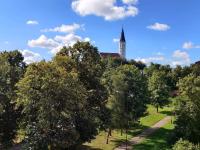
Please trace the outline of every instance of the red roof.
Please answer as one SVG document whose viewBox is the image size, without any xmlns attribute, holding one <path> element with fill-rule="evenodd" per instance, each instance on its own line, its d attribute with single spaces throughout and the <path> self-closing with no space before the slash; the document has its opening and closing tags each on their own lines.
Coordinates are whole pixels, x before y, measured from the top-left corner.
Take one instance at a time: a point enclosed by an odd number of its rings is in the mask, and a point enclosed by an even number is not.
<svg viewBox="0 0 200 150">
<path fill-rule="evenodd" d="M 107 53 L 104 52 L 100 53 L 101 57 L 105 58 L 109 57 L 116 58 L 120 58 L 121 57 L 119 53 Z"/>
</svg>

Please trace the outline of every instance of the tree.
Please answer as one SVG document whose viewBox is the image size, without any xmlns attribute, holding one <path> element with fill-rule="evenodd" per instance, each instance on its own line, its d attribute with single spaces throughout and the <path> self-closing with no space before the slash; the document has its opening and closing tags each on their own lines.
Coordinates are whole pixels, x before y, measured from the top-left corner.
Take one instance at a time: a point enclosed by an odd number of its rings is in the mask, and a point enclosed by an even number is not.
<svg viewBox="0 0 200 150">
<path fill-rule="evenodd" d="M 129 63 L 128 64 L 134 65 L 135 66 L 140 70 L 144 70 L 144 69 L 146 66 L 143 62 L 139 61 L 131 60 L 127 62 Z"/>
<path fill-rule="evenodd" d="M 160 71 L 157 71 L 153 72 L 151 77 L 149 79 L 148 84 L 148 88 L 150 92 L 152 104 L 157 108 L 157 112 L 158 112 L 158 108 L 161 107 L 161 108 L 168 103 L 169 93 L 169 88 L 167 84 L 167 82 L 165 78 L 165 72 Z"/>
<path fill-rule="evenodd" d="M 16 109 L 15 104 L 16 96 L 16 92 L 15 94 L 16 87 L 15 85 L 23 75 L 25 70 L 25 64 L 23 61 L 23 57 L 22 55 L 19 51 L 15 50 L 17 51 L 7 52 L 1 52 L 0 55 L 0 143 L 1 143 L 5 146 L 11 144 L 13 139 L 15 138 L 17 126 L 17 121 L 19 117 L 20 113 L 20 109 Z"/>
<path fill-rule="evenodd" d="M 50 150 L 68 148 L 77 144 L 77 143 L 80 138 L 80 134 L 77 129 L 76 114 L 79 113 L 85 114 L 87 110 L 85 108 L 87 104 L 87 94 L 86 90 L 84 86 L 79 80 L 76 73 L 72 72 L 68 72 L 62 67 L 54 63 L 50 62 L 41 62 L 36 64 L 32 64 L 28 67 L 23 79 L 21 79 L 17 85 L 18 89 L 18 96 L 17 105 L 23 107 L 23 119 L 21 123 L 21 127 L 25 130 L 25 145 L 24 149 L 45 150 L 50 149 Z"/>
<path fill-rule="evenodd" d="M 183 67 L 182 67 L 178 65 L 177 67 L 172 70 L 172 77 L 173 83 L 175 88 L 173 89 L 178 90 L 177 83 L 178 85 L 179 80 L 187 76 L 191 73 L 192 73 L 192 68 L 187 66 Z"/>
<path fill-rule="evenodd" d="M 179 89 L 179 95 L 177 98 L 175 108 L 176 119 L 175 124 L 175 131 L 177 138 L 183 138 L 188 140 L 191 142 L 195 143 L 199 143 L 200 141 L 200 117 L 199 119 L 200 113 L 199 109 L 200 107 L 200 76 L 197 77 L 192 74 L 180 80 L 178 85 Z"/>
<path fill-rule="evenodd" d="M 200 76 L 200 63 L 196 63 L 191 65 L 191 70 L 194 75 L 199 76 Z"/>
<path fill-rule="evenodd" d="M 64 47 L 57 55 L 54 59 L 54 62 L 59 64 L 69 71 L 73 71 L 77 73 L 77 76 L 80 81 L 84 86 L 86 90 L 87 96 L 87 102 L 88 102 L 85 109 L 87 110 L 84 114 L 82 113 L 76 113 L 75 122 L 76 120 L 76 130 L 78 130 L 80 134 L 79 143 L 83 143 L 84 142 L 89 141 L 94 138 L 97 134 L 98 129 L 102 127 L 104 123 L 105 119 L 103 114 L 101 113 L 106 113 L 105 108 L 105 102 L 107 98 L 107 92 L 105 88 L 101 83 L 101 78 L 104 71 L 104 66 L 100 56 L 97 48 L 93 46 L 88 42 L 78 42 L 72 46 L 68 47 Z M 68 60 L 66 61 L 70 63 L 63 62 L 63 60 Z"/>
<path fill-rule="evenodd" d="M 140 61 L 130 60 L 128 60 L 120 58 L 114 58 L 111 57 L 107 58 L 103 58 L 103 61 L 105 65 L 106 69 L 108 69 L 108 70 L 112 68 L 116 68 L 120 66 L 121 65 L 133 65 L 137 67 L 138 69 L 143 71 L 146 66 L 145 64 Z"/>
<path fill-rule="evenodd" d="M 176 143 L 173 147 L 172 149 L 175 150 L 199 150 L 200 148 L 200 146 L 199 145 L 195 145 L 187 140 L 180 139 L 180 140 L 176 142 Z"/>
<path fill-rule="evenodd" d="M 113 128 L 118 129 L 122 129 L 120 130 L 126 129 L 126 132 L 129 127 L 129 123 L 134 122 L 134 123 L 142 116 L 146 109 L 146 105 L 148 101 L 148 95 L 147 84 L 146 79 L 139 70 L 135 66 L 129 65 L 124 65 L 119 67 L 115 70 L 114 69 L 104 74 L 104 78 L 103 82 L 107 88 L 109 92 L 108 91 L 109 95 L 107 107 L 108 107 L 111 113 L 110 123 L 109 130 Z"/>
</svg>

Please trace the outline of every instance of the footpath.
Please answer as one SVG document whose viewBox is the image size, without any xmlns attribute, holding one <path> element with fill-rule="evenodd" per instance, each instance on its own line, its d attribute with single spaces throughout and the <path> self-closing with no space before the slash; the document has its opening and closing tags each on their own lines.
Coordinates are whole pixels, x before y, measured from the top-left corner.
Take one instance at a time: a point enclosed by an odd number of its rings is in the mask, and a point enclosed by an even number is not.
<svg viewBox="0 0 200 150">
<path fill-rule="evenodd" d="M 144 141 L 146 138 L 147 137 L 152 134 L 159 129 L 169 122 L 172 119 L 170 118 L 172 117 L 168 116 L 166 117 L 155 124 L 149 128 L 144 130 L 142 133 L 136 136 L 129 140 L 127 145 L 125 144 L 127 143 L 125 143 L 114 149 L 115 150 L 132 150 L 134 145 L 138 144 Z"/>
</svg>

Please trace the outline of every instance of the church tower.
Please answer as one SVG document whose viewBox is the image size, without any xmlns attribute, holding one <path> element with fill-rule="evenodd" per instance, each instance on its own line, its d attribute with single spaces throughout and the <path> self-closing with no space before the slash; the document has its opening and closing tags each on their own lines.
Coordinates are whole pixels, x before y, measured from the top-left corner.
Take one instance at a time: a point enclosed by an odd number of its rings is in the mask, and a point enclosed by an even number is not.
<svg viewBox="0 0 200 150">
<path fill-rule="evenodd" d="M 119 45 L 119 53 L 121 57 L 121 58 L 125 59 L 126 57 L 126 43 L 125 36 L 123 28 L 122 28 L 120 40 Z"/>
</svg>

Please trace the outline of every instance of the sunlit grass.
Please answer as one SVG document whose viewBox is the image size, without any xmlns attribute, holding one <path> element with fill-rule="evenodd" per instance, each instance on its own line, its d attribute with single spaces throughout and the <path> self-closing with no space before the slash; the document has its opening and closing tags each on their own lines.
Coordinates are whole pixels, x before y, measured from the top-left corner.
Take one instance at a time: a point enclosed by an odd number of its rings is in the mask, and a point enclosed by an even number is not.
<svg viewBox="0 0 200 150">
<path fill-rule="evenodd" d="M 81 149 L 92 150 L 112 150 L 122 142 L 125 141 L 126 137 L 126 136 L 124 133 L 121 137 L 121 132 L 116 130 L 115 130 L 113 131 L 112 132 L 112 137 L 109 138 L 109 144 L 106 144 L 106 141 L 107 133 L 102 131 L 102 133 L 101 131 L 97 137 L 96 135 L 96 139 L 92 140 L 91 143 L 85 143 L 84 145 L 84 149 L 82 146 Z M 147 115 L 141 118 L 140 121 L 140 126 L 138 126 L 128 132 L 128 139 L 129 139 L 138 134 L 142 132 L 144 129 L 149 127 L 153 125 L 171 113 L 171 108 L 167 107 L 161 109 L 160 108 L 158 113 L 156 112 L 156 108 L 150 105 L 148 106 Z"/>
<path fill-rule="evenodd" d="M 161 128 L 153 134 L 146 138 L 145 141 L 144 141 L 140 144 L 133 146 L 133 150 L 166 150 L 170 148 L 170 143 L 169 145 L 168 140 L 171 136 L 172 131 L 173 132 L 174 125 L 170 122 L 168 123 L 162 128 Z"/>
</svg>

